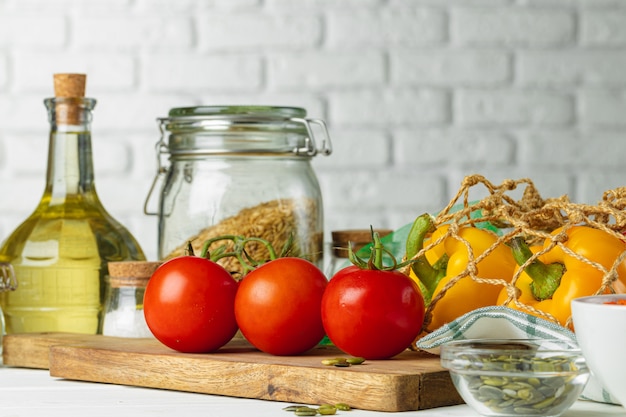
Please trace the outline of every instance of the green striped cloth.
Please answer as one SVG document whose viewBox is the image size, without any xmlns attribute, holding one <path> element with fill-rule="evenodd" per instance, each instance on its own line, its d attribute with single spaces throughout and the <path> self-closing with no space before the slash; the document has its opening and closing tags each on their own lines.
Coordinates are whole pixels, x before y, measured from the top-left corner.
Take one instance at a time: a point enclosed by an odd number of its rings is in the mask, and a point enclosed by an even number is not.
<svg viewBox="0 0 626 417">
<path fill-rule="evenodd" d="M 576 342 L 576 335 L 566 328 L 549 321 L 509 308 L 500 306 L 489 306 L 472 311 L 445 325 L 419 340 L 416 345 L 419 349 L 439 355 L 439 347 L 447 342 L 462 339 L 480 339 L 487 338 L 520 339 L 538 338 L 547 339 L 564 339 Z M 619 404 L 618 400 L 611 396 L 592 375 L 582 394 L 581 399 L 614 404 Z"/>
</svg>

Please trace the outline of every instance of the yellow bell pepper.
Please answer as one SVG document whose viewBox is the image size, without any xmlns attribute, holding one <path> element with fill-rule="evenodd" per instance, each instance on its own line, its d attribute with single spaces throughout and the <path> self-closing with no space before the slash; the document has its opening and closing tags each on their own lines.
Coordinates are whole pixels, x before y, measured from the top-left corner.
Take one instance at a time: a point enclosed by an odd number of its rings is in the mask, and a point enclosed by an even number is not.
<svg viewBox="0 0 626 417">
<path fill-rule="evenodd" d="M 592 295 L 599 291 L 603 282 L 604 272 L 596 267 L 577 258 L 559 246 L 555 246 L 530 263 L 520 275 L 515 284 L 519 290 L 518 301 L 550 315 L 565 327 L 571 315 L 571 302 L 574 298 Z M 626 251 L 626 243 L 605 231 L 587 226 L 574 226 L 565 230 L 567 240 L 562 244 L 573 253 L 610 270 L 620 254 Z M 541 250 L 547 250 L 552 241 L 547 238 L 542 246 L 529 248 L 521 237 L 516 237 L 511 242 L 511 247 L 518 264 L 522 265 L 535 253 Z M 626 261 L 622 261 L 617 268 L 617 278 L 612 285 L 612 290 L 617 293 L 626 293 Z M 507 302 L 508 294 L 504 288 L 498 298 L 498 305 L 504 305 L 541 317 L 541 315 L 531 310 L 516 306 L 512 301 Z M 562 227 L 553 231 L 550 235 L 557 235 L 563 232 Z M 607 293 L 612 291 L 607 288 Z"/>
<path fill-rule="evenodd" d="M 468 244 L 475 259 L 479 258 L 498 241 L 498 236 L 491 231 L 471 226 L 460 226 L 457 234 L 461 241 L 448 232 L 450 226 L 444 224 L 435 229 L 430 215 L 421 215 L 415 222 L 407 240 L 407 258 L 413 258 L 423 249 L 425 243 L 433 243 L 442 238 L 442 242 L 429 248 L 411 264 L 410 276 L 419 284 L 425 299 L 429 303 L 440 294 L 449 282 L 460 277 L 435 303 L 431 311 L 431 320 L 424 330 L 433 330 L 475 309 L 495 304 L 501 289 L 501 285 L 479 282 L 471 278 L 468 273 L 469 251 L 464 241 Z M 511 282 L 516 265 L 510 249 L 502 243 L 498 243 L 495 249 L 477 263 L 475 274 L 477 278 L 498 279 Z"/>
</svg>

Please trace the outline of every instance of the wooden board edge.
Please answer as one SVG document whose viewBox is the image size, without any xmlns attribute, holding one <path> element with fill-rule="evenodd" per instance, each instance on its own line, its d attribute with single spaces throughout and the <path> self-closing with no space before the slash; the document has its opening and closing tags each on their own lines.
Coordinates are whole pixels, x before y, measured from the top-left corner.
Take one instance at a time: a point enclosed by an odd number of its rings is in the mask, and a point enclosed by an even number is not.
<svg viewBox="0 0 626 417">
<path fill-rule="evenodd" d="M 10 366 L 37 369 L 48 369 L 49 365 L 49 347 L 50 340 L 45 338 L 41 334 L 37 334 L 37 336 L 25 334 L 8 334 L 3 336 L 2 347 L 2 357 L 4 366 Z"/>
<path fill-rule="evenodd" d="M 77 380 L 210 394 L 288 402 L 314 404 L 344 402 L 354 408 L 386 412 L 413 411 L 441 406 L 437 401 L 424 402 L 419 398 L 430 395 L 429 386 L 425 387 L 422 374 L 409 375 L 372 373 L 359 373 L 359 379 L 339 368 L 299 368 L 292 365 L 228 362 L 210 358 L 179 357 L 174 355 L 142 354 L 74 345 L 58 345 L 50 348 L 50 376 Z M 170 369 L 176 369 L 177 378 L 172 379 Z M 450 375 L 442 371 L 442 381 Z M 354 392 L 359 392 L 359 398 L 354 399 Z M 200 381 L 197 375 L 205 375 Z"/>
<path fill-rule="evenodd" d="M 422 379 L 422 385 L 420 389 L 422 392 L 420 396 L 423 400 L 420 404 L 420 410 L 463 404 L 465 403 L 464 401 L 458 392 L 451 378 L 449 371 L 445 370 L 440 372 L 425 374 Z M 429 395 L 422 395 L 424 390 L 429 390 Z"/>
<path fill-rule="evenodd" d="M 51 347 L 59 345 L 70 345 L 79 344 L 83 345 L 96 346 L 104 340 L 118 340 L 123 341 L 128 339 L 125 338 L 88 334 L 67 333 L 59 332 L 41 332 L 39 333 L 22 333 L 8 334 L 3 336 L 2 345 L 2 355 L 3 365 L 8 366 L 38 369 L 49 369 L 49 356 Z"/>
</svg>

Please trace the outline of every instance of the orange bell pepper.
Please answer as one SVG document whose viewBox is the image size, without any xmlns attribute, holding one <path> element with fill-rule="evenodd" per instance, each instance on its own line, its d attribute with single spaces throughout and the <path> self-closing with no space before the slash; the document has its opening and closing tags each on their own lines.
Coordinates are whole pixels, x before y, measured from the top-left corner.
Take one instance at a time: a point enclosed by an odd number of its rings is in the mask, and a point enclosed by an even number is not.
<svg viewBox="0 0 626 417">
<path fill-rule="evenodd" d="M 449 225 L 441 225 L 435 229 L 430 215 L 422 215 L 416 220 L 407 240 L 407 258 L 413 258 L 424 248 L 424 244 L 433 243 L 442 238 L 442 242 L 426 249 L 422 255 L 416 258 L 411 266 L 410 275 L 420 286 L 426 302 L 430 303 L 451 280 L 458 279 L 433 306 L 431 313 L 431 320 L 425 329 L 433 330 L 475 309 L 495 304 L 502 286 L 474 281 L 467 273 L 470 257 L 468 248 L 464 242 L 469 243 L 474 259 L 478 258 L 497 242 L 498 236 L 491 231 L 471 226 L 463 226 L 458 229 L 458 239 L 449 233 Z M 478 261 L 475 275 L 479 278 L 500 279 L 511 282 L 516 265 L 510 249 L 500 242 L 491 253 Z"/>
<path fill-rule="evenodd" d="M 626 250 L 626 243 L 618 238 L 605 231 L 587 226 L 574 226 L 566 229 L 567 240 L 563 243 L 564 249 L 557 245 L 531 262 L 519 276 L 515 284 L 520 291 L 518 299 L 522 304 L 530 306 L 555 318 L 564 327 L 571 316 L 571 302 L 574 298 L 592 295 L 599 291 L 603 281 L 604 271 L 577 258 L 578 255 L 600 265 L 607 270 L 611 270 L 619 255 Z M 518 264 L 522 265 L 538 251 L 548 249 L 552 241 L 547 238 L 542 246 L 530 248 L 521 237 L 515 237 L 510 244 Z M 626 293 L 626 261 L 622 261 L 617 267 L 617 278 L 612 285 L 612 291 L 619 293 Z M 511 301 L 507 304 L 508 294 L 504 288 L 498 298 L 498 304 L 527 312 L 536 316 L 542 316 L 530 310 L 517 306 Z M 557 228 L 551 235 L 556 235 L 563 232 L 563 228 Z M 605 292 L 610 293 L 611 289 L 607 288 Z"/>
</svg>

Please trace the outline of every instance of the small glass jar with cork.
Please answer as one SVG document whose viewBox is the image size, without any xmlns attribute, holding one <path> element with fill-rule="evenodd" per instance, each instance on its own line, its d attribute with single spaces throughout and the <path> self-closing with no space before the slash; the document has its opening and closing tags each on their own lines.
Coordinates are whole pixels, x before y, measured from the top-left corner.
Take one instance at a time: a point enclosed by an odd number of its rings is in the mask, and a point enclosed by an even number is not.
<svg viewBox="0 0 626 417">
<path fill-rule="evenodd" d="M 111 336 L 141 338 L 152 337 L 152 334 L 148 327 L 144 316 L 143 303 L 145 289 L 150 278 L 162 262 L 125 261 L 127 262 L 110 262 L 108 266 L 109 274 L 106 279 L 107 283 L 105 293 L 104 315 L 103 319 L 102 334 L 106 336 Z"/>
</svg>

